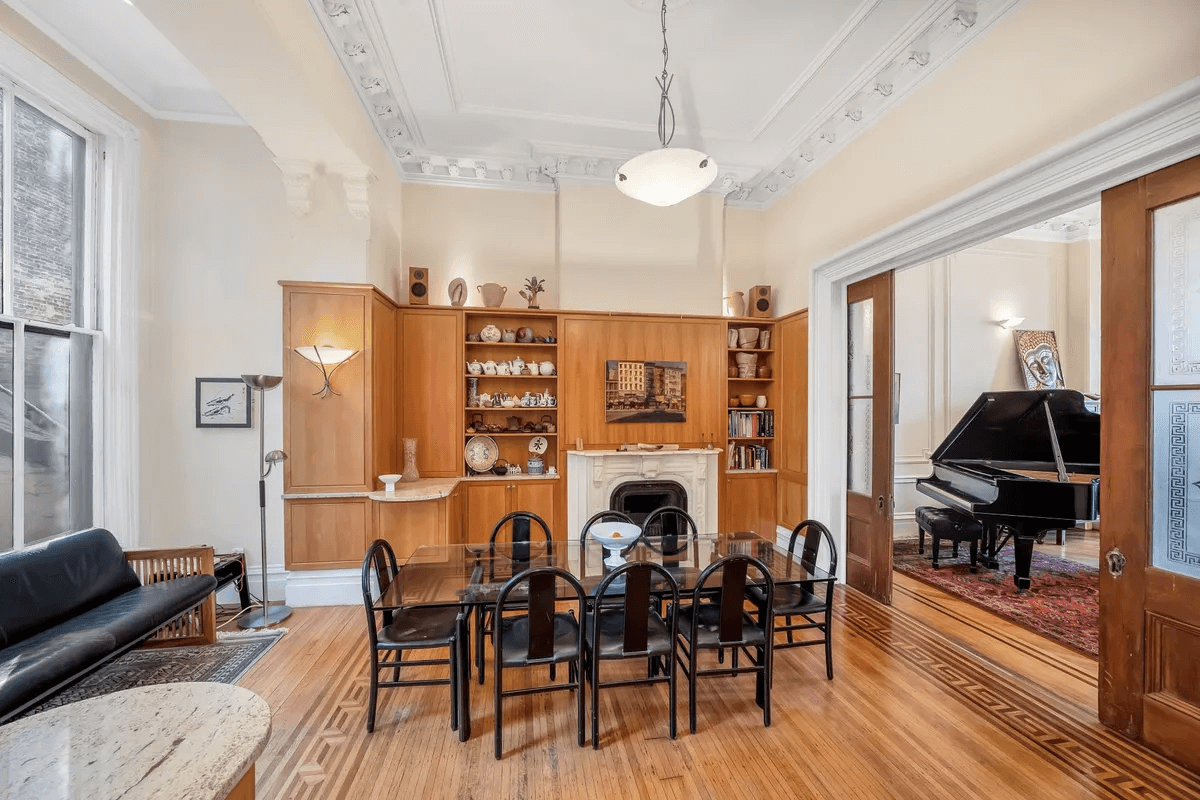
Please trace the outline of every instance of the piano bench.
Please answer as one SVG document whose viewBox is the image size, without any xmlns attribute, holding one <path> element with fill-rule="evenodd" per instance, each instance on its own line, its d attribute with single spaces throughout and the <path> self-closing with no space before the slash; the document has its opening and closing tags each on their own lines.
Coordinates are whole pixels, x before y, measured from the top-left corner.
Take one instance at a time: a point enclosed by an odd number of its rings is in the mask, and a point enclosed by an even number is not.
<svg viewBox="0 0 1200 800">
<path fill-rule="evenodd" d="M 963 542 L 969 543 L 970 551 L 970 572 L 977 572 L 978 549 L 983 533 L 982 525 L 974 518 L 947 508 L 923 506 L 916 508 L 915 515 L 919 530 L 919 553 L 924 553 L 924 540 L 927 533 L 932 537 L 932 565 L 935 570 L 939 568 L 939 553 L 941 541 L 946 540 L 953 543 L 952 556 L 958 558 L 958 545 Z"/>
</svg>

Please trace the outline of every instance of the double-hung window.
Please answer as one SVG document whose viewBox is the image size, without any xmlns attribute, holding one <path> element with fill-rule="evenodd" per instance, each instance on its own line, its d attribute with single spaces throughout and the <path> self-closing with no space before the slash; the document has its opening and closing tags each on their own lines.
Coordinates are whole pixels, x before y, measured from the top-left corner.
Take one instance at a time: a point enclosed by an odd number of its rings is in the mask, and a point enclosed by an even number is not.
<svg viewBox="0 0 1200 800">
<path fill-rule="evenodd" d="M 63 534 L 89 527 L 93 521 L 96 378 L 94 353 L 99 346 L 94 270 L 98 158 L 97 137 L 41 98 L 0 75 L 0 153 L 0 301 L 0 551 L 25 547 Z"/>
</svg>

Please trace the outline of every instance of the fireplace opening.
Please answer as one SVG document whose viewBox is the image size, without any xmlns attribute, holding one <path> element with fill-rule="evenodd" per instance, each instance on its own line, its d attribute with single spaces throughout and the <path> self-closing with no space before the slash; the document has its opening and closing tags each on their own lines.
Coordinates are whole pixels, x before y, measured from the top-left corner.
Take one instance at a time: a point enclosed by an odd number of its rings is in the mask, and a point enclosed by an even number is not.
<svg viewBox="0 0 1200 800">
<path fill-rule="evenodd" d="M 674 481 L 628 481 L 617 486 L 612 493 L 610 500 L 610 509 L 626 513 L 639 527 L 643 525 L 645 519 L 652 511 L 665 506 L 676 506 L 688 510 L 688 499 L 685 487 Z"/>
</svg>

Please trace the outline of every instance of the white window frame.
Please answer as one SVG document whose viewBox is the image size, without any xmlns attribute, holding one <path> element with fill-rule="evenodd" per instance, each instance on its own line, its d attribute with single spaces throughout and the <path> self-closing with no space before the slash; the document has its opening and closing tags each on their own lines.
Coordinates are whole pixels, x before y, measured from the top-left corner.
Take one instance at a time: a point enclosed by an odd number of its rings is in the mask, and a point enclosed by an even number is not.
<svg viewBox="0 0 1200 800">
<path fill-rule="evenodd" d="M 139 513 L 138 316 L 138 203 L 140 172 L 140 146 L 138 129 L 91 94 L 4 33 L 0 32 L 0 79 L 7 91 L 88 139 L 85 212 L 82 325 L 59 326 L 11 317 L 11 302 L 6 298 L 0 319 L 14 324 L 14 351 L 23 345 L 24 326 L 93 335 L 93 372 L 92 415 L 93 525 L 110 529 L 125 548 L 141 542 Z M 23 460 L 23 415 L 14 408 L 14 476 Z M 22 548 L 23 492 L 14 491 L 14 549 Z M 5 236 L 5 286 L 11 269 L 11 236 Z M 12 165 L 6 162 L 4 174 L 6 196 L 11 196 Z M 14 371 L 14 395 L 23 395 L 23 376 Z M 7 232 L 12 221 L 4 220 Z"/>
</svg>

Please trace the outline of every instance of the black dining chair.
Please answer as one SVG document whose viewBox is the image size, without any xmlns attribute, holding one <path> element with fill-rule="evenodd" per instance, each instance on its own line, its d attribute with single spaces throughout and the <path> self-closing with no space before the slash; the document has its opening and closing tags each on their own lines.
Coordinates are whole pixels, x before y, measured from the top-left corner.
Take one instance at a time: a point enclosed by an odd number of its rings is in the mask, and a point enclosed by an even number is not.
<svg viewBox="0 0 1200 800">
<path fill-rule="evenodd" d="M 784 617 L 784 625 L 776 625 L 774 630 L 786 632 L 787 642 L 774 644 L 775 649 L 821 645 L 825 647 L 827 678 L 833 679 L 832 647 L 831 643 L 832 621 L 833 582 L 821 581 L 825 586 L 818 594 L 811 585 L 795 584 L 776 587 L 771 602 L 774 617 Z M 835 576 L 838 564 L 838 552 L 831 533 L 822 523 L 809 519 L 801 522 L 793 529 L 788 546 L 789 561 L 786 576 L 790 577 L 794 568 L 795 547 L 803 531 L 803 544 L 799 565 L 806 570 L 818 569 L 823 543 L 825 547 L 828 574 Z M 759 609 L 761 614 L 766 613 L 765 594 L 761 588 L 752 586 L 747 591 L 748 597 Z M 795 640 L 794 632 L 815 629 L 822 634 L 821 638 Z M 793 624 L 793 617 L 802 617 L 805 622 Z"/>
<path fill-rule="evenodd" d="M 679 604 L 679 587 L 672 575 L 662 566 L 648 562 L 631 562 L 614 570 L 600 583 L 595 592 L 595 598 L 624 599 L 620 605 L 603 604 L 589 611 L 585 628 L 584 670 L 591 683 L 591 733 L 593 749 L 598 749 L 599 727 L 599 689 L 603 686 L 626 686 L 668 682 L 669 686 L 669 729 L 671 738 L 676 739 L 676 668 L 674 654 L 676 635 L 676 618 L 664 619 L 652 597 L 652 578 L 657 574 L 663 581 L 653 591 L 656 595 L 669 597 L 672 608 Z M 661 662 L 658 669 L 651 670 L 646 678 L 601 682 L 600 663 L 606 660 L 623 660 L 632 658 L 648 658 Z"/>
<path fill-rule="evenodd" d="M 584 717 L 584 694 L 582 684 L 582 661 L 584 649 L 584 630 L 580 622 L 584 612 L 586 593 L 581 583 L 568 571 L 555 567 L 538 567 L 521 572 L 509 580 L 500 590 L 492 613 L 495 624 L 493 639 L 495 675 L 494 718 L 495 757 L 498 761 L 503 755 L 503 697 L 555 691 L 566 689 L 577 692 L 577 714 L 578 746 L 585 744 Z M 568 682 L 506 690 L 502 689 L 504 669 L 568 663 Z M 563 612 L 557 610 L 559 582 L 570 585 L 578 608 Z M 527 586 L 527 592 L 517 600 L 509 601 L 509 595 L 522 586 Z M 505 612 L 517 609 L 525 613 L 506 616 Z"/>
<path fill-rule="evenodd" d="M 643 539 L 647 540 L 667 538 L 681 535 L 687 538 L 689 529 L 692 541 L 698 538 L 698 528 L 695 521 L 686 510 L 676 506 L 662 506 L 649 513 L 642 522 Z"/>
<path fill-rule="evenodd" d="M 459 637 L 464 629 L 465 613 L 459 607 L 420 607 L 377 610 L 376 603 L 399 578 L 395 554 L 388 542 L 382 539 L 372 542 L 362 563 L 362 592 L 367 617 L 370 652 L 370 684 L 367 732 L 374 732 L 378 689 L 409 686 L 449 685 L 451 698 L 451 730 L 458 730 L 459 654 Z M 449 665 L 449 678 L 400 680 L 400 668 L 443 665 Z M 407 651 L 448 648 L 448 657 L 444 659 L 402 660 Z M 393 670 L 392 681 L 380 680 L 380 671 Z"/>
<path fill-rule="evenodd" d="M 737 675 L 743 672 L 756 672 L 756 703 L 762 707 L 765 728 L 771 725 L 770 704 L 773 635 L 773 620 L 771 600 L 774 594 L 774 583 L 766 566 L 759 560 L 747 555 L 736 554 L 722 557 L 707 567 L 700 575 L 693 590 L 690 605 L 676 605 L 671 610 L 677 630 L 676 657 L 689 681 L 690 732 L 696 732 L 696 679 L 701 676 Z M 737 648 L 746 653 L 749 665 L 741 667 L 700 669 L 699 657 L 702 650 L 719 650 L 724 648 Z M 745 611 L 748 572 L 751 567 L 758 573 L 766 590 L 766 613 L 759 614 L 757 621 Z M 712 592 L 708 586 L 711 576 L 720 571 L 720 594 L 715 602 L 703 602 L 704 596 Z M 682 666 L 686 657 L 687 667 Z"/>
<path fill-rule="evenodd" d="M 507 525 L 511 530 L 511 542 L 515 545 L 531 543 L 533 525 L 540 527 L 547 543 L 552 541 L 551 532 L 546 522 L 535 513 L 523 511 L 515 511 L 507 514 L 499 520 L 493 528 L 489 540 L 489 545 L 495 545 Z M 485 682 L 485 662 L 484 638 L 493 636 L 493 627 L 492 608 L 477 605 L 475 617 L 476 666 L 478 673 L 478 683 L 482 686 Z M 555 677 L 552 667 L 551 678 Z"/>
</svg>

